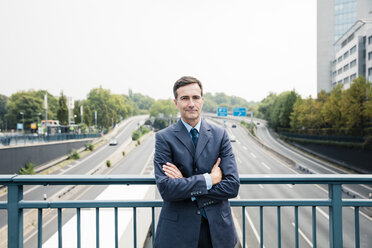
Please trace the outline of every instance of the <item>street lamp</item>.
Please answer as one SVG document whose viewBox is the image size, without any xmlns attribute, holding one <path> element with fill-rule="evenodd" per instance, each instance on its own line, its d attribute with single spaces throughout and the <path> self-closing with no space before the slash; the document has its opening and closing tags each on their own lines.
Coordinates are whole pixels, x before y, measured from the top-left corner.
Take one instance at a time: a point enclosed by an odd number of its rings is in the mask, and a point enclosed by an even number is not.
<svg viewBox="0 0 372 248">
<path fill-rule="evenodd" d="M 24 113 L 22 112 L 19 113 L 22 115 L 23 124 L 22 129 L 23 134 L 24 132 Z"/>
</svg>

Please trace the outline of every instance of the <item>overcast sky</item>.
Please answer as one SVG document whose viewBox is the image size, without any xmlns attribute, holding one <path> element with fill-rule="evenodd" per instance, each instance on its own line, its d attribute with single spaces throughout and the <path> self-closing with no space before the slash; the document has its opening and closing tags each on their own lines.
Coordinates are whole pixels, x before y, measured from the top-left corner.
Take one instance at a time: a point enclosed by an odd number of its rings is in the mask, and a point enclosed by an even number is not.
<svg viewBox="0 0 372 248">
<path fill-rule="evenodd" d="M 78 99 L 86 99 L 87 93 L 92 89 L 100 86 L 118 94 L 128 94 L 128 89 L 159 99 L 172 98 L 172 84 L 183 75 L 195 76 L 204 83 L 205 92 L 219 92 L 242 97 L 248 100 L 260 101 L 271 92 L 279 93 L 294 89 L 304 97 L 316 96 L 316 1 L 282 0 L 249 1 L 245 0 L 68 0 L 61 1 L 50 0 L 0 1 L 0 94 L 9 96 L 17 91 L 33 89 L 47 90 L 55 96 L 59 96 L 61 91 L 66 95 Z"/>
</svg>

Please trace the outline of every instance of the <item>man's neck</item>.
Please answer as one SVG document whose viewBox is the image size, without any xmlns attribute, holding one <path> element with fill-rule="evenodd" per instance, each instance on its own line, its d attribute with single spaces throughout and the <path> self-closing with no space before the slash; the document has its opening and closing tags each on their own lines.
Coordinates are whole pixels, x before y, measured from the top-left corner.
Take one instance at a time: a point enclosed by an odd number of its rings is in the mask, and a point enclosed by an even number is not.
<svg viewBox="0 0 372 248">
<path fill-rule="evenodd" d="M 182 120 L 193 128 L 199 123 L 201 119 L 200 120 L 200 116 L 198 119 L 194 120 L 188 120 L 188 121 L 182 118 Z"/>
</svg>

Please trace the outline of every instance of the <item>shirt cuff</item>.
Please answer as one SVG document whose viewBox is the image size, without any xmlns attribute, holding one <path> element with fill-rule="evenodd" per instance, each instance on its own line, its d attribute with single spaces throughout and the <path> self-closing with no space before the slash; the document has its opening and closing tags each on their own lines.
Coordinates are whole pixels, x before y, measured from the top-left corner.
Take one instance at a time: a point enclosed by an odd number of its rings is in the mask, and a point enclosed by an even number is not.
<svg viewBox="0 0 372 248">
<path fill-rule="evenodd" d="M 212 181 L 211 177 L 208 173 L 204 173 L 203 175 L 205 179 L 207 187 L 207 190 L 210 190 L 211 189 L 213 185 L 212 186 Z"/>
</svg>

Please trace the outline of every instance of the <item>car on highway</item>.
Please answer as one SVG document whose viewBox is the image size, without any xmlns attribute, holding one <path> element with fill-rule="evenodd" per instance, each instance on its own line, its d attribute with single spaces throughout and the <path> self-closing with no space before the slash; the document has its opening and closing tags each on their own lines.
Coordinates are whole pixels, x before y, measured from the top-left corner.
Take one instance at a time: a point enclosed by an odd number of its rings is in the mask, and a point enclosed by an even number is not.
<svg viewBox="0 0 372 248">
<path fill-rule="evenodd" d="M 232 124 L 232 128 L 236 128 L 236 124 Z"/>
<path fill-rule="evenodd" d="M 117 139 L 111 139 L 109 142 L 109 144 L 110 146 L 115 145 L 119 144 L 118 143 Z"/>
<path fill-rule="evenodd" d="M 236 142 L 236 137 L 233 135 L 230 136 L 230 141 L 232 142 Z"/>
</svg>

